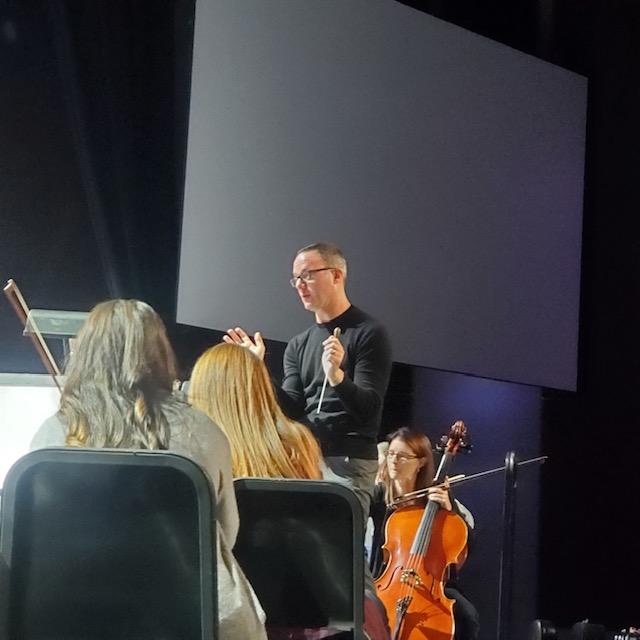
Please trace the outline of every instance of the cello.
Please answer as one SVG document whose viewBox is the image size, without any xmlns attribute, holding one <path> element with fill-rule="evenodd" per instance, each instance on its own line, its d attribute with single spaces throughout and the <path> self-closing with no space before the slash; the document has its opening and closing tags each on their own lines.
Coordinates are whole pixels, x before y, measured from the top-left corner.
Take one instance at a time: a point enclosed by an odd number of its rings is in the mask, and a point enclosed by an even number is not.
<svg viewBox="0 0 640 640">
<path fill-rule="evenodd" d="M 438 503 L 427 500 L 426 506 L 414 504 L 397 508 L 388 518 L 385 529 L 385 541 L 383 549 L 387 563 L 383 573 L 375 582 L 377 594 L 387 610 L 393 640 L 451 640 L 454 634 L 453 601 L 444 595 L 444 584 L 448 566 L 462 560 L 466 554 L 467 536 L 467 527 L 462 518 L 456 514 L 440 509 Z M 466 427 L 462 421 L 458 421 L 451 428 L 440 465 L 432 484 L 440 484 L 445 480 L 454 457 L 460 448 L 465 446 Z"/>
</svg>

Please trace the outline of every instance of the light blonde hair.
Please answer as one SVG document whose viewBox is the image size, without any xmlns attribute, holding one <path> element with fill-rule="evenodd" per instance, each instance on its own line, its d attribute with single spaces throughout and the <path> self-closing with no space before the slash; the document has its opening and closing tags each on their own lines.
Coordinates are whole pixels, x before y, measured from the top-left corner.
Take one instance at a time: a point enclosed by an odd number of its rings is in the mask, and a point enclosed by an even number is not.
<svg viewBox="0 0 640 640">
<path fill-rule="evenodd" d="M 265 364 L 248 350 L 238 345 L 223 343 L 211 348 L 201 355 L 194 367 L 189 387 L 189 400 L 193 405 L 206 413 L 227 434 L 232 454 L 232 472 L 234 477 L 271 477 L 320 479 L 320 448 L 315 438 L 305 426 L 287 419 L 278 404 Z"/>
</svg>

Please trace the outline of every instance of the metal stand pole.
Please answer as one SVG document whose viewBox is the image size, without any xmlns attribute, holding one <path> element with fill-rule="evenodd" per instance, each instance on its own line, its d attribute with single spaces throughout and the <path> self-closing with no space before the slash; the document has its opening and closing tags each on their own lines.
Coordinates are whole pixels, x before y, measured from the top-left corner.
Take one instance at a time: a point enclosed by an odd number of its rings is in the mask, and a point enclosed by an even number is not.
<svg viewBox="0 0 640 640">
<path fill-rule="evenodd" d="M 512 605 L 513 567 L 515 528 L 517 473 L 516 453 L 512 451 L 506 454 L 505 461 L 505 488 L 503 510 L 503 535 L 499 583 L 498 620 L 497 640 L 510 640 Z"/>
</svg>

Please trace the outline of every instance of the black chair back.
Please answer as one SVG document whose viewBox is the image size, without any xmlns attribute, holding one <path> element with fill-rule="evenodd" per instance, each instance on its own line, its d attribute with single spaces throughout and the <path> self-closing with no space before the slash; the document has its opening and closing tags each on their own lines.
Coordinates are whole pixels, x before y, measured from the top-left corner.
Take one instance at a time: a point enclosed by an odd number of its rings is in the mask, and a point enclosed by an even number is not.
<svg viewBox="0 0 640 640">
<path fill-rule="evenodd" d="M 8 569 L 8 592 L 3 595 L 7 609 L 4 638 L 26 640 L 210 640 L 216 637 L 217 608 L 214 517 L 209 483 L 200 468 L 187 458 L 164 452 L 134 452 L 109 450 L 43 449 L 28 454 L 14 465 L 5 480 L 0 531 L 0 555 Z"/>
<path fill-rule="evenodd" d="M 344 486 L 328 482 L 297 480 L 238 479 L 234 482 L 240 517 L 240 529 L 234 552 L 267 614 L 267 624 L 270 629 L 330 628 L 337 631 L 336 637 L 362 638 L 363 610 L 363 582 L 364 560 L 362 509 L 354 493 Z"/>
</svg>

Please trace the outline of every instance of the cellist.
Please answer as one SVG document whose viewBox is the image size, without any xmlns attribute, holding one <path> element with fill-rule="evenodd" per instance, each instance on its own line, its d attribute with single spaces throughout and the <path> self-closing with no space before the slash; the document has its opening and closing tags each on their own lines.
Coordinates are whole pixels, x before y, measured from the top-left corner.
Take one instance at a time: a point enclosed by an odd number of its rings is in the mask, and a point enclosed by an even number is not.
<svg viewBox="0 0 640 640">
<path fill-rule="evenodd" d="M 429 487 L 434 477 L 434 458 L 430 441 L 425 435 L 402 427 L 387 437 L 389 444 L 379 475 L 380 482 L 375 487 L 371 511 L 374 527 L 371 555 L 371 570 L 376 577 L 383 573 L 384 560 L 381 547 L 384 541 L 385 523 L 392 509 L 391 505 L 395 499 L 410 492 Z M 455 623 L 455 640 L 476 640 L 479 632 L 479 617 L 476 608 L 453 584 L 448 583 L 445 587 L 445 596 L 456 600 L 453 611 Z M 452 500 L 447 489 L 440 487 L 434 487 L 428 493 L 428 499 L 438 504 L 441 508 L 454 513 L 461 517 L 469 529 L 473 529 L 473 518 L 466 508 L 456 500 Z"/>
</svg>

